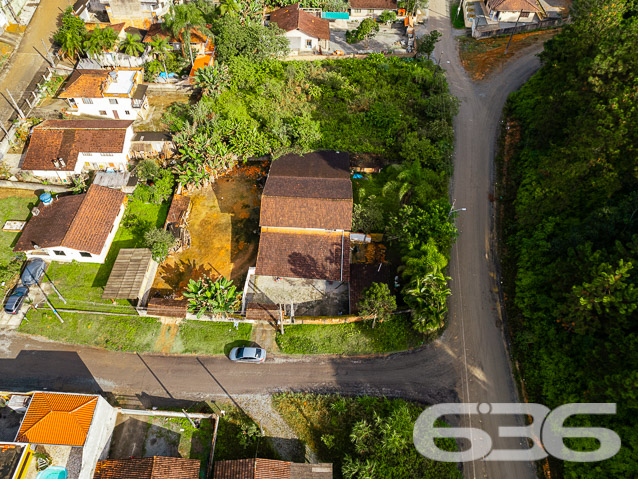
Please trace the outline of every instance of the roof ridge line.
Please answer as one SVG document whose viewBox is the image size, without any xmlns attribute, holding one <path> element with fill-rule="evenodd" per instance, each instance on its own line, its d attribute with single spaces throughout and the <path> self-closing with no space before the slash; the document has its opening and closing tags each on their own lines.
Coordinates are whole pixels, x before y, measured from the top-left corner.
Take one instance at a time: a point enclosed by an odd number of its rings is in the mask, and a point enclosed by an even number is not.
<svg viewBox="0 0 638 479">
<path fill-rule="evenodd" d="M 75 212 L 71 221 L 64 235 L 64 236 L 60 242 L 60 246 L 64 247 L 68 236 L 73 227 L 76 222 L 83 205 L 87 198 L 90 190 L 90 186 L 84 194 L 85 195 L 80 204 L 78 208 Z M 98 184 L 94 186 L 99 186 Z"/>
</svg>

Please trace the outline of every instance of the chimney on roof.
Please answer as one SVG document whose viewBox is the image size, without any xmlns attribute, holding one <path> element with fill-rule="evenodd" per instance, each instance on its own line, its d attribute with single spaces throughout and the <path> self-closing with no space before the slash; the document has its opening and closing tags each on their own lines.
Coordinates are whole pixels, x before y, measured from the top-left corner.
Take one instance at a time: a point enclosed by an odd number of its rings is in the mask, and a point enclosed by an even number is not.
<svg viewBox="0 0 638 479">
<path fill-rule="evenodd" d="M 53 160 L 53 164 L 55 168 L 60 168 L 60 165 L 58 160 Z"/>
<path fill-rule="evenodd" d="M 62 168 L 63 168 L 67 165 L 66 164 L 63 158 L 59 158 L 58 160 Z"/>
</svg>

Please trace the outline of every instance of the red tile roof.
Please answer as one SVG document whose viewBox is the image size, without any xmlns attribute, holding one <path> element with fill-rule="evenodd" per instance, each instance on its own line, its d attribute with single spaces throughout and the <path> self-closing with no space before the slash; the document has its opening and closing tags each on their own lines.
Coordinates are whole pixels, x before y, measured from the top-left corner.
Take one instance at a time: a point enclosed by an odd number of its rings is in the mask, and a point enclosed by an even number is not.
<svg viewBox="0 0 638 479">
<path fill-rule="evenodd" d="M 535 0 L 488 0 L 487 5 L 489 9 L 497 11 L 521 12 L 541 12 L 543 11 Z"/>
<path fill-rule="evenodd" d="M 348 233 L 305 231 L 299 230 L 292 232 L 284 230 L 275 230 L 268 228 L 263 228 L 260 237 L 258 255 L 255 273 L 258 275 L 338 281 L 349 281 L 350 257 L 350 242 Z"/>
<path fill-rule="evenodd" d="M 350 7 L 353 9 L 374 9 L 393 10 L 397 9 L 397 0 L 350 0 Z"/>
<path fill-rule="evenodd" d="M 94 474 L 93 479 L 199 479 L 200 464 L 199 460 L 182 458 L 154 456 L 149 458 L 115 459 L 103 460 L 98 462 Z"/>
<path fill-rule="evenodd" d="M 270 21 L 276 24 L 282 29 L 286 31 L 299 30 L 309 36 L 325 40 L 330 40 L 330 32 L 329 21 L 316 16 L 301 10 L 298 3 L 281 8 L 271 13 Z"/>
<path fill-rule="evenodd" d="M 179 40 L 173 37 L 171 33 L 164 30 L 162 23 L 154 23 L 149 28 L 143 40 L 144 43 L 148 43 L 152 41 L 156 35 L 161 38 L 167 39 L 169 43 L 182 43 L 182 35 L 180 34 Z M 191 30 L 191 44 L 207 42 L 208 38 L 206 34 L 195 28 Z"/>
<path fill-rule="evenodd" d="M 332 479 L 332 464 L 300 464 L 283 461 L 257 458 L 255 459 L 248 459 L 217 461 L 214 464 L 214 474 L 213 479 Z"/>
<path fill-rule="evenodd" d="M 100 69 L 75 69 L 72 73 L 67 81 L 64 89 L 57 95 L 61 98 L 77 98 L 81 97 L 88 98 L 101 98 L 103 95 L 103 88 L 108 76 L 108 70 Z"/>
<path fill-rule="evenodd" d="M 28 251 L 36 249 L 35 244 L 40 248 L 48 248 L 61 246 L 98 255 L 102 252 L 126 196 L 123 192 L 109 188 L 95 185 L 91 185 L 86 194 L 66 196 L 54 201 L 51 205 L 45 206 L 40 203 L 38 207 L 41 213 L 32 217 L 25 226 L 16 244 L 14 251 Z"/>
<path fill-rule="evenodd" d="M 34 394 L 16 437 L 16 441 L 29 443 L 74 446 L 83 446 L 93 419 L 93 415 L 98 401 L 98 396 L 38 392 Z"/>
<path fill-rule="evenodd" d="M 38 126 L 34 127 L 21 169 L 25 170 L 48 171 L 74 171 L 79 153 L 123 153 L 127 129 L 134 123 L 129 120 L 46 120 Z M 55 168 L 53 161 L 61 158 L 65 161 L 65 167 Z"/>
</svg>

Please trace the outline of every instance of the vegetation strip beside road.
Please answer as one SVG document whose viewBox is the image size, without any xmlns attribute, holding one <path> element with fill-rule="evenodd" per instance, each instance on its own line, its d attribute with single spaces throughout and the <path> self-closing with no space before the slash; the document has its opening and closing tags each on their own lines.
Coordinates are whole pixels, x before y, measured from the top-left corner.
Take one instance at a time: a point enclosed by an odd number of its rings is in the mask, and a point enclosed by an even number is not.
<svg viewBox="0 0 638 479">
<path fill-rule="evenodd" d="M 637 315 L 638 309 L 638 177 L 636 173 L 636 155 L 638 114 L 635 82 L 638 61 L 630 46 L 638 43 L 638 19 L 630 4 L 610 1 L 591 2 L 576 1 L 572 13 L 573 23 L 544 45 L 542 69 L 510 99 L 507 111 L 508 122 L 501 168 L 504 185 L 499 193 L 503 201 L 503 255 L 508 317 L 512 329 L 514 358 L 518 361 L 529 400 L 552 409 L 569 402 L 617 403 L 617 413 L 609 416 L 582 416 L 567 421 L 568 426 L 609 428 L 620 436 L 623 445 L 616 456 L 596 464 L 550 460 L 552 476 L 569 478 L 636 477 L 638 472 L 636 392 L 638 381 Z M 595 440 L 569 439 L 573 450 L 594 450 L 599 447 Z"/>
</svg>

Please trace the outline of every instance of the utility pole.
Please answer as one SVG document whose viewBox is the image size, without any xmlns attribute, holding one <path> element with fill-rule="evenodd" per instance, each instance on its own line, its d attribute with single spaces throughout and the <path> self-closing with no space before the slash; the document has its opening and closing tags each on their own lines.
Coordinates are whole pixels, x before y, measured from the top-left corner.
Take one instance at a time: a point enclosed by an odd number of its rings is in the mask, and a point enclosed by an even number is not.
<svg viewBox="0 0 638 479">
<path fill-rule="evenodd" d="M 46 46 L 43 39 L 41 39 L 42 44 L 44 48 L 45 53 L 48 60 L 52 67 L 55 67 L 55 63 L 48 48 Z"/>
<path fill-rule="evenodd" d="M 279 318 L 280 328 L 280 332 L 283 336 L 284 333 L 283 319 L 283 313 L 282 306 L 280 303 L 279 308 Z"/>
<path fill-rule="evenodd" d="M 18 107 L 17 103 L 13 97 L 10 91 L 8 89 L 6 90 L 13 103 L 14 106 L 17 112 L 22 119 L 25 119 L 25 116 L 21 109 Z"/>
<path fill-rule="evenodd" d="M 509 47 L 511 42 L 516 28 L 523 12 L 522 10 L 521 10 L 518 17 L 509 39 L 504 53 L 505 56 L 508 52 Z"/>
</svg>

